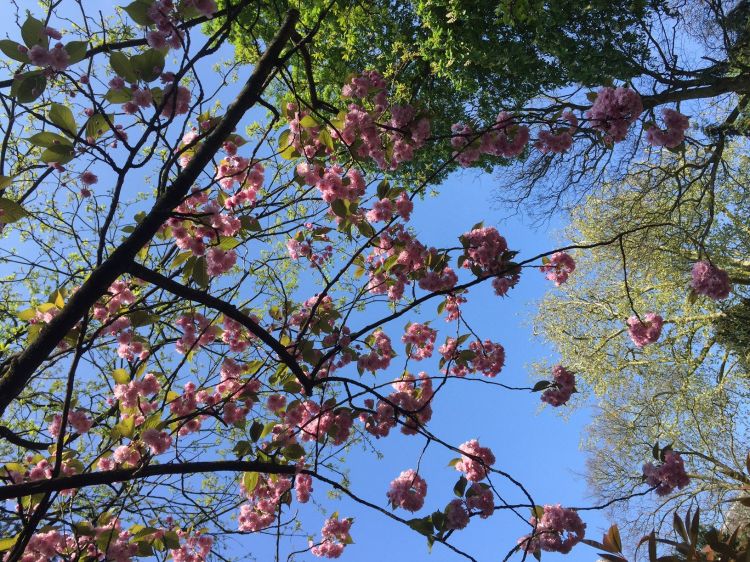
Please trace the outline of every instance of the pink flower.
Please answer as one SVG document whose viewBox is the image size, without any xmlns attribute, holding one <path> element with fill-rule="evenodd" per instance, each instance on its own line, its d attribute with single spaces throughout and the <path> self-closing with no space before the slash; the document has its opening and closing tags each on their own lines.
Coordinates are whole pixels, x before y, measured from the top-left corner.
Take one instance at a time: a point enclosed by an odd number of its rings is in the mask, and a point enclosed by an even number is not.
<svg viewBox="0 0 750 562">
<path fill-rule="evenodd" d="M 553 373 L 554 385 L 543 392 L 541 398 L 542 401 L 556 407 L 563 405 L 567 402 L 575 391 L 575 378 L 574 374 L 566 369 L 562 365 L 558 365 L 553 368 Z"/>
<path fill-rule="evenodd" d="M 420 360 L 431 357 L 434 347 L 434 342 L 438 333 L 425 324 L 413 323 L 408 326 L 406 331 L 401 339 L 407 345 L 409 357 L 416 360 Z"/>
<path fill-rule="evenodd" d="M 352 540 L 349 533 L 352 523 L 352 519 L 347 519 L 339 520 L 338 517 L 333 517 L 326 520 L 321 532 L 322 536 L 321 544 L 311 547 L 312 554 L 319 557 L 336 558 L 340 557 L 345 547 Z"/>
<path fill-rule="evenodd" d="M 295 478 L 295 486 L 294 484 L 297 500 L 301 503 L 308 503 L 312 490 L 312 477 L 308 474 L 297 474 Z"/>
<path fill-rule="evenodd" d="M 549 262 L 540 267 L 540 271 L 546 274 L 547 279 L 554 281 L 556 286 L 559 286 L 567 281 L 570 274 L 574 271 L 576 266 L 575 262 L 571 256 L 564 252 L 556 252 L 550 257 Z"/>
<path fill-rule="evenodd" d="M 390 484 L 389 489 L 386 494 L 392 507 L 400 507 L 411 512 L 415 512 L 422 508 L 427 491 L 427 484 L 425 480 L 416 473 L 412 468 L 403 472 L 395 479 Z"/>
<path fill-rule="evenodd" d="M 665 496 L 671 493 L 675 488 L 681 489 L 688 485 L 690 480 L 685 471 L 684 463 L 679 454 L 667 449 L 664 454 L 664 461 L 660 466 L 656 467 L 651 463 L 646 463 L 643 467 L 643 476 L 649 486 L 656 487 L 655 492 L 660 496 Z"/>
<path fill-rule="evenodd" d="M 455 498 L 446 507 L 445 511 L 446 523 L 446 528 L 450 530 L 459 530 L 465 528 L 470 521 L 470 515 L 461 499 Z"/>
<path fill-rule="evenodd" d="M 158 455 L 163 453 L 168 450 L 172 443 L 172 437 L 167 432 L 154 429 L 147 429 L 142 433 L 141 437 L 144 443 L 149 446 L 150 450 L 153 455 Z"/>
<path fill-rule="evenodd" d="M 664 321 L 662 317 L 654 313 L 648 313 L 644 317 L 645 321 L 641 322 L 637 316 L 631 316 L 627 321 L 629 334 L 632 340 L 637 347 L 641 347 L 656 342 L 660 337 Z"/>
<path fill-rule="evenodd" d="M 699 294 L 705 295 L 714 300 L 722 300 L 727 298 L 731 291 L 731 284 L 727 272 L 713 265 L 706 261 L 699 261 L 694 264 L 692 268 L 692 280 L 691 285 L 694 291 Z"/>
<path fill-rule="evenodd" d="M 685 137 L 685 132 L 689 127 L 689 118 L 673 109 L 666 108 L 662 110 L 662 115 L 667 129 L 660 129 L 655 126 L 650 127 L 647 131 L 647 142 L 653 146 L 664 146 L 668 148 L 674 148 L 681 144 Z"/>
<path fill-rule="evenodd" d="M 87 170 L 81 174 L 80 179 L 82 183 L 88 186 L 98 183 L 98 177 L 92 172 Z"/>
<path fill-rule="evenodd" d="M 586 118 L 590 121 L 591 127 L 604 132 L 611 141 L 618 142 L 625 139 L 629 127 L 643 111 L 643 107 L 640 96 L 635 90 L 622 87 L 615 88 L 611 87 L 606 87 L 599 90 L 593 105 L 585 114 Z"/>
<path fill-rule="evenodd" d="M 519 538 L 519 544 L 528 552 L 537 552 L 541 550 L 566 554 L 579 542 L 584 538 L 586 525 L 574 509 L 563 508 L 559 505 L 544 505 L 541 519 L 531 516 L 530 523 L 535 526 L 534 534 Z"/>
<path fill-rule="evenodd" d="M 459 446 L 459 450 L 464 453 L 459 461 L 455 464 L 455 469 L 465 474 L 467 479 L 474 482 L 477 482 L 485 478 L 488 474 L 489 467 L 495 463 L 495 457 L 489 448 L 481 447 L 477 440 L 470 440 Z"/>
<path fill-rule="evenodd" d="M 481 518 L 485 519 L 491 516 L 494 512 L 494 495 L 491 488 L 487 484 L 473 483 L 466 493 L 466 505 L 469 510 L 477 510 Z"/>
</svg>

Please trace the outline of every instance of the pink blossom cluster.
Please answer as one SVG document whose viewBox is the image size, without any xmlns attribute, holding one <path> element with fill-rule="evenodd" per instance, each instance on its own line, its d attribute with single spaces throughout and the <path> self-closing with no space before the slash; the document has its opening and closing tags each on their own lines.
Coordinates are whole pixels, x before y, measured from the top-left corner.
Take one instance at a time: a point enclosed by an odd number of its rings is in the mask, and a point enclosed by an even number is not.
<svg viewBox="0 0 750 562">
<path fill-rule="evenodd" d="M 311 115 L 309 111 L 304 109 L 300 110 L 297 104 L 290 102 L 287 106 L 287 115 L 290 116 L 289 121 L 289 129 L 288 146 L 292 146 L 296 152 L 308 159 L 312 159 L 319 155 L 331 153 L 331 150 L 321 136 L 323 129 Z M 315 125 L 302 125 L 302 121 L 308 116 L 315 121 Z M 287 147 L 281 146 L 281 150 Z"/>
<path fill-rule="evenodd" d="M 23 45 L 19 45 L 18 49 L 22 54 L 26 54 L 33 65 L 45 68 L 47 70 L 61 72 L 66 70 L 70 63 L 70 56 L 62 43 L 56 43 L 53 48 L 49 49 L 41 45 L 35 45 L 29 49 Z M 53 31 L 52 28 L 47 28 Z"/>
<path fill-rule="evenodd" d="M 241 353 L 245 351 L 250 347 L 251 342 L 256 338 L 245 329 L 243 325 L 227 316 L 224 316 L 222 323 L 223 328 L 222 341 L 227 344 L 231 352 Z M 251 317 L 256 323 L 260 320 L 256 317 Z"/>
<path fill-rule="evenodd" d="M 465 260 L 462 267 L 471 269 L 475 268 L 482 274 L 503 274 L 507 263 L 506 254 L 508 247 L 505 238 L 493 227 L 479 227 L 463 234 L 460 238 L 465 250 Z"/>
<path fill-rule="evenodd" d="M 303 258 L 307 258 L 312 266 L 321 266 L 330 260 L 333 255 L 333 247 L 325 229 L 315 229 L 312 224 L 308 223 L 306 227 L 310 234 L 303 231 L 298 232 L 286 242 L 287 251 L 291 259 L 296 260 Z M 322 249 L 316 251 L 315 247 L 316 243 L 325 243 Z"/>
<path fill-rule="evenodd" d="M 417 378 L 407 372 L 392 384 L 396 391 L 388 396 L 389 401 L 402 411 L 407 419 L 403 422 L 401 430 L 403 434 L 410 435 L 416 434 L 419 428 L 427 423 L 432 418 L 432 410 L 431 403 L 434 392 L 431 378 L 424 372 L 420 372 Z"/>
<path fill-rule="evenodd" d="M 477 514 L 483 519 L 490 517 L 494 512 L 494 495 L 489 485 L 482 483 L 473 483 L 467 491 L 465 495 L 465 499 L 458 498 L 453 500 L 445 508 L 446 528 L 452 530 L 459 530 L 465 528 L 470 521 L 470 515 L 473 513 Z"/>
<path fill-rule="evenodd" d="M 685 133 L 689 127 L 689 121 L 688 117 L 675 110 L 669 108 L 665 108 L 661 110 L 663 119 L 666 129 L 660 129 L 656 126 L 652 126 L 647 130 L 646 135 L 647 142 L 653 146 L 663 146 L 669 148 L 674 148 L 681 144 L 685 138 Z"/>
<path fill-rule="evenodd" d="M 136 298 L 132 291 L 128 282 L 123 280 L 119 280 L 112 283 L 107 291 L 110 296 L 107 301 L 101 300 L 96 303 L 93 308 L 93 314 L 94 318 L 104 323 L 108 321 L 120 311 L 124 307 L 130 306 L 135 302 Z M 120 317 L 109 328 L 108 333 L 114 334 L 131 325 L 127 317 Z"/>
<path fill-rule="evenodd" d="M 460 318 L 460 306 L 468 301 L 466 298 L 460 295 L 448 294 L 444 302 L 444 310 L 446 313 L 445 321 L 448 322 L 454 321 Z"/>
<path fill-rule="evenodd" d="M 328 295 L 321 296 L 316 294 L 306 300 L 298 311 L 292 314 L 289 319 L 289 323 L 295 327 L 301 327 L 308 323 L 308 328 L 312 333 L 317 334 L 322 331 L 329 332 L 333 330 L 335 321 L 340 315 L 336 310 L 332 298 Z M 313 308 L 315 309 L 314 316 L 310 317 L 313 313 Z"/>
<path fill-rule="evenodd" d="M 434 343 L 438 332 L 425 324 L 416 323 L 412 323 L 407 326 L 406 331 L 401 339 L 407 346 L 407 352 L 410 358 L 416 360 L 420 360 L 431 357 L 434 349 Z"/>
<path fill-rule="evenodd" d="M 395 169 L 399 164 L 413 159 L 414 151 L 422 147 L 430 134 L 430 120 L 419 115 L 414 107 L 407 105 L 391 105 L 388 99 L 385 81 L 380 74 L 374 71 L 368 71 L 354 77 L 342 88 L 342 97 L 356 99 L 360 103 L 350 103 L 341 130 L 331 130 L 331 136 L 340 139 L 361 158 L 372 158 L 381 169 Z M 377 120 L 385 120 L 384 127 L 378 127 Z M 373 110 L 365 109 L 369 105 Z M 386 118 L 390 112 L 390 119 Z"/>
<path fill-rule="evenodd" d="M 68 423 L 76 433 L 81 434 L 87 433 L 93 425 L 93 421 L 83 410 L 73 410 L 68 413 Z M 54 438 L 58 437 L 61 429 L 62 421 L 62 416 L 56 413 L 49 427 L 49 432 Z"/>
<path fill-rule="evenodd" d="M 140 437 L 149 448 L 152 455 L 160 455 L 167 451 L 172 446 L 172 437 L 166 432 L 152 428 L 143 431 Z"/>
<path fill-rule="evenodd" d="M 294 487 L 297 499 L 300 503 L 306 503 L 309 501 L 312 491 L 312 485 L 313 483 L 311 475 L 299 473 L 295 477 Z"/>
<path fill-rule="evenodd" d="M 320 191 L 322 199 L 328 203 L 338 200 L 355 201 L 364 195 L 366 190 L 366 183 L 360 171 L 354 168 L 345 171 L 342 166 L 335 164 L 324 169 L 319 166 L 313 166 L 306 163 L 302 163 L 297 166 L 297 172 L 308 185 L 314 186 Z"/>
<path fill-rule="evenodd" d="M 368 285 L 369 291 L 373 294 L 387 294 L 390 300 L 396 301 L 402 298 L 407 283 L 412 279 L 420 279 L 425 277 L 426 261 L 432 250 L 428 250 L 416 237 L 399 224 L 394 224 L 381 234 L 373 251 L 366 259 L 370 279 Z M 442 283 L 449 285 L 453 282 L 454 274 L 443 271 L 443 275 L 432 280 L 433 284 Z M 398 256 L 387 271 L 384 267 L 387 261 L 394 256 Z"/>
<path fill-rule="evenodd" d="M 665 496 L 670 494 L 675 488 L 681 489 L 689 484 L 690 479 L 685 470 L 684 463 L 680 455 L 674 451 L 668 450 L 664 452 L 664 462 L 657 467 L 651 462 L 644 464 L 643 469 L 643 475 L 648 485 L 656 488 L 655 491 L 659 496 Z"/>
<path fill-rule="evenodd" d="M 480 446 L 478 440 L 472 439 L 459 446 L 459 450 L 463 453 L 461 458 L 455 465 L 456 470 L 464 473 L 467 479 L 473 482 L 477 482 L 487 477 L 489 469 L 495 462 L 495 456 L 489 448 Z"/>
<path fill-rule="evenodd" d="M 184 202 L 176 208 L 175 212 L 181 216 L 170 217 L 165 223 L 165 228 L 169 228 L 178 248 L 189 251 L 196 256 L 202 256 L 206 254 L 207 243 L 218 242 L 219 236 L 230 237 L 234 236 L 241 229 L 241 222 L 230 213 L 221 212 L 218 203 L 214 201 L 208 202 L 208 192 L 197 191 Z M 218 268 L 226 270 L 233 265 L 236 260 L 236 253 L 232 250 L 225 251 L 217 247 L 211 247 L 206 258 L 210 269 Z M 226 260 L 230 262 L 226 268 Z"/>
<path fill-rule="evenodd" d="M 66 546 L 66 542 L 62 535 L 56 530 L 48 530 L 50 531 L 34 533 L 31 537 L 26 547 L 20 560 L 22 562 L 48 562 L 54 559 L 63 551 Z M 9 552 L 3 556 L 3 560 L 8 560 Z"/>
<path fill-rule="evenodd" d="M 653 313 L 647 313 L 644 317 L 644 321 L 642 321 L 636 316 L 631 316 L 627 321 L 630 338 L 637 347 L 642 347 L 655 342 L 659 339 L 662 329 L 664 323 L 663 319 L 660 315 Z"/>
<path fill-rule="evenodd" d="M 534 145 L 542 154 L 555 153 L 561 154 L 567 152 L 572 146 L 573 140 L 572 136 L 578 128 L 578 120 L 574 114 L 568 110 L 562 113 L 562 119 L 567 122 L 568 127 L 561 129 L 556 132 L 552 130 L 540 130 L 537 136 L 537 140 Z"/>
<path fill-rule="evenodd" d="M 190 112 L 190 104 L 192 95 L 189 89 L 183 86 L 171 83 L 166 86 L 163 93 L 161 116 L 171 119 L 177 115 L 182 115 Z"/>
<path fill-rule="evenodd" d="M 292 483 L 289 477 L 273 475 L 261 475 L 259 481 L 254 490 L 246 490 L 243 483 L 240 487 L 250 502 L 241 506 L 240 513 L 238 517 L 238 527 L 240 531 L 256 532 L 268 527 L 274 523 L 276 516 L 276 512 L 284 494 L 291 489 Z"/>
<path fill-rule="evenodd" d="M 156 377 L 152 373 L 148 373 L 141 379 L 135 379 L 127 383 L 116 384 L 114 390 L 114 396 L 119 402 L 121 407 L 129 409 L 137 408 L 141 411 L 149 412 L 156 408 L 156 404 L 150 404 L 147 400 L 143 400 L 148 396 L 156 394 L 162 389 Z"/>
<path fill-rule="evenodd" d="M 97 464 L 98 468 L 103 471 L 113 470 L 119 467 L 126 468 L 131 468 L 139 465 L 141 461 L 142 456 L 140 451 L 134 443 L 127 445 L 122 445 L 115 448 L 111 456 L 105 456 L 100 458 Z"/>
<path fill-rule="evenodd" d="M 167 48 L 178 49 L 183 47 L 185 39 L 185 33 L 179 27 L 179 15 L 172 0 L 158 0 L 149 7 L 147 14 L 157 29 L 147 31 L 146 38 L 149 46 L 159 50 Z M 183 0 L 180 8 L 193 8 L 204 16 L 211 17 L 217 10 L 217 6 L 214 0 Z"/>
<path fill-rule="evenodd" d="M 349 532 L 352 524 L 352 519 L 339 519 L 336 515 L 326 520 L 321 530 L 322 539 L 320 543 L 316 545 L 311 545 L 311 550 L 312 554 L 318 557 L 337 558 L 341 556 L 346 545 L 352 542 Z"/>
<path fill-rule="evenodd" d="M 486 376 L 492 378 L 499 374 L 504 365 L 505 357 L 505 352 L 503 346 L 498 343 L 494 343 L 488 339 L 483 342 L 477 341 L 470 342 L 469 348 L 475 355 L 471 360 L 474 371 L 477 371 Z"/>
<path fill-rule="evenodd" d="M 147 342 L 141 337 L 136 335 L 131 331 L 123 331 L 117 336 L 118 346 L 117 353 L 119 357 L 129 362 L 133 362 L 137 358 L 141 360 L 145 360 L 149 356 L 150 352 Z"/>
<path fill-rule="evenodd" d="M 728 273 L 707 261 L 698 261 L 693 265 L 691 274 L 692 276 L 691 286 L 696 293 L 707 296 L 714 300 L 722 300 L 728 297 L 732 288 Z"/>
<path fill-rule="evenodd" d="M 307 400 L 287 409 L 284 420 L 288 426 L 296 426 L 300 431 L 302 441 L 319 441 L 327 437 L 333 445 L 340 445 L 345 443 L 350 434 L 353 421 L 349 410 L 343 408 L 333 409 L 326 407 L 322 408 L 319 404 L 311 400 Z"/>
<path fill-rule="evenodd" d="M 205 562 L 211 551 L 213 544 L 213 538 L 207 535 L 198 534 L 192 535 L 184 531 L 177 531 L 178 535 L 184 541 L 178 549 L 171 549 L 170 554 L 174 562 Z"/>
<path fill-rule="evenodd" d="M 549 262 L 544 264 L 540 267 L 540 271 L 546 274 L 546 279 L 553 281 L 557 287 L 566 282 L 569 276 L 575 269 L 576 265 L 574 259 L 568 254 L 564 252 L 556 252 L 549 258 Z"/>
<path fill-rule="evenodd" d="M 176 343 L 176 348 L 179 353 L 186 354 L 193 350 L 207 345 L 215 341 L 219 333 L 219 328 L 211 323 L 206 317 L 198 313 L 193 313 L 180 316 L 175 323 L 183 331 L 183 335 Z"/>
<path fill-rule="evenodd" d="M 543 514 L 540 519 L 532 515 L 530 522 L 535 528 L 532 534 L 519 539 L 519 544 L 528 552 L 546 551 L 550 552 L 569 553 L 573 547 L 584 538 L 586 526 L 576 511 L 568 508 L 564 508 L 558 505 L 544 505 Z"/>
<path fill-rule="evenodd" d="M 498 115 L 495 123 L 485 132 L 476 133 L 471 125 L 460 123 L 452 124 L 451 129 L 452 134 L 451 145 L 455 150 L 454 155 L 458 163 L 465 168 L 478 160 L 484 154 L 498 157 L 511 158 L 517 156 L 522 153 L 529 141 L 529 131 L 528 127 L 516 124 L 513 115 L 503 111 Z"/>
<path fill-rule="evenodd" d="M 121 107 L 126 114 L 131 115 L 137 113 L 140 108 L 147 108 L 151 106 L 153 102 L 153 99 L 151 91 L 148 87 L 141 88 L 134 85 L 131 88 L 131 99 L 123 104 Z"/>
<path fill-rule="evenodd" d="M 459 530 L 464 528 L 470 523 L 470 514 L 465 505 L 465 503 L 461 498 L 457 498 L 450 501 L 446 507 L 444 512 L 445 516 L 445 525 L 448 530 Z"/>
<path fill-rule="evenodd" d="M 374 332 L 369 339 L 371 339 L 370 345 L 371 351 L 367 354 L 360 355 L 357 362 L 358 368 L 362 370 L 368 370 L 373 372 L 388 368 L 392 359 L 396 355 L 392 347 L 390 338 L 384 331 L 379 329 Z"/>
<path fill-rule="evenodd" d="M 395 508 L 400 507 L 411 512 L 415 512 L 422 508 L 427 491 L 427 483 L 414 469 L 409 469 L 400 473 L 398 477 L 392 481 L 386 494 L 391 505 Z"/>
<path fill-rule="evenodd" d="M 448 337 L 443 345 L 439 346 L 439 351 L 442 356 L 441 369 L 447 362 L 452 362 L 449 371 L 443 370 L 454 376 L 463 377 L 471 373 L 479 372 L 491 378 L 496 376 L 503 368 L 505 357 L 503 345 L 488 340 L 471 342 L 469 346 L 470 356 L 466 356 L 458 350 L 459 340 Z"/>
<path fill-rule="evenodd" d="M 542 401 L 556 407 L 566 404 L 574 392 L 576 392 L 575 383 L 575 378 L 574 374 L 561 365 L 556 365 L 553 369 L 553 378 L 554 382 L 553 386 L 545 390 L 540 397 Z"/>
<path fill-rule="evenodd" d="M 639 116 L 644 111 L 640 95 L 633 89 L 622 87 L 605 87 L 600 89 L 593 104 L 590 109 L 586 111 L 585 116 L 590 121 L 591 127 L 604 133 L 606 142 L 618 142 L 625 139 L 629 127 Z"/>
<path fill-rule="evenodd" d="M 437 292 L 451 290 L 458 282 L 458 277 L 451 267 L 446 266 L 441 270 L 427 270 L 418 282 L 419 287 L 424 290 L 431 292 Z"/>
<path fill-rule="evenodd" d="M 360 413 L 359 419 L 364 425 L 367 432 L 378 438 L 387 436 L 392 428 L 396 426 L 399 409 L 407 419 L 403 424 L 401 431 L 407 435 L 416 434 L 419 426 L 425 424 L 430 420 L 432 415 L 431 402 L 434 392 L 431 379 L 423 372 L 416 378 L 408 372 L 391 384 L 395 390 L 384 400 L 378 400 L 377 404 L 371 399 L 365 399 L 365 406 L 372 411 Z"/>
</svg>

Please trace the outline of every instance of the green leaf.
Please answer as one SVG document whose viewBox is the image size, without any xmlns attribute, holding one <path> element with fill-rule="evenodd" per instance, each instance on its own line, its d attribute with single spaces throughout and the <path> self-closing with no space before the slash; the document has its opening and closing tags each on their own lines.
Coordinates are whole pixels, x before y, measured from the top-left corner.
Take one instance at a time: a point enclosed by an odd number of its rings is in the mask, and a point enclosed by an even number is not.
<svg viewBox="0 0 750 562">
<path fill-rule="evenodd" d="M 51 103 L 48 115 L 49 119 L 57 126 L 61 129 L 75 136 L 78 132 L 78 127 L 72 112 L 68 107 L 61 104 Z"/>
<path fill-rule="evenodd" d="M 26 46 L 30 48 L 36 45 L 41 45 L 46 49 L 49 45 L 49 38 L 45 32 L 45 25 L 39 20 L 31 16 L 29 16 L 22 26 L 21 29 L 21 35 Z"/>
<path fill-rule="evenodd" d="M 11 177 L 0 175 L 0 190 L 4 189 L 10 185 L 12 181 L 12 177 Z"/>
<path fill-rule="evenodd" d="M 334 148 L 334 141 L 330 133 L 326 129 L 322 129 L 318 135 L 318 140 L 322 142 L 325 146 L 331 150 L 335 149 Z"/>
<path fill-rule="evenodd" d="M 409 527 L 423 535 L 427 536 L 431 536 L 433 532 L 433 525 L 429 516 L 425 518 L 412 519 L 406 522 L 409 526 Z"/>
<path fill-rule="evenodd" d="M 112 374 L 115 383 L 120 384 L 128 384 L 131 380 L 128 372 L 124 369 L 115 369 Z"/>
<path fill-rule="evenodd" d="M 363 220 L 356 225 L 358 230 L 364 237 L 371 238 L 375 235 L 375 229 L 367 222 Z"/>
<path fill-rule="evenodd" d="M 74 158 L 75 154 L 74 148 L 70 145 L 56 145 L 48 148 L 42 152 L 41 157 L 42 161 L 49 164 L 52 163 L 65 164 Z"/>
<path fill-rule="evenodd" d="M 133 69 L 140 79 L 146 82 L 150 82 L 158 78 L 161 74 L 165 65 L 165 53 L 154 49 L 150 49 L 141 54 L 133 56 L 130 60 Z"/>
<path fill-rule="evenodd" d="M 9 551 L 15 544 L 17 539 L 17 535 L 16 537 L 12 537 L 0 539 L 0 552 Z"/>
<path fill-rule="evenodd" d="M 110 64 L 115 73 L 126 81 L 132 83 L 138 82 L 138 77 L 132 64 L 130 59 L 127 56 L 120 52 L 115 52 L 110 55 Z"/>
<path fill-rule="evenodd" d="M 96 140 L 102 135 L 110 129 L 106 116 L 97 112 L 89 118 L 85 126 L 86 136 L 87 140 Z M 113 116 L 109 116 L 109 121 L 112 122 Z"/>
<path fill-rule="evenodd" d="M 209 279 L 207 271 L 207 261 L 205 257 L 201 256 L 201 257 L 197 259 L 194 265 L 192 272 L 192 278 L 196 283 L 199 286 L 203 288 L 207 288 L 209 283 Z"/>
<path fill-rule="evenodd" d="M 178 534 L 174 531 L 167 531 L 164 535 L 164 542 L 165 546 L 169 549 L 177 549 L 180 545 L 179 538 Z"/>
<path fill-rule="evenodd" d="M 132 100 L 133 97 L 132 90 L 125 88 L 120 89 L 111 89 L 105 94 L 104 99 L 112 103 L 125 103 Z"/>
<path fill-rule="evenodd" d="M 135 417 L 130 417 L 125 419 L 124 419 L 115 425 L 112 430 L 111 435 L 112 439 L 116 441 L 123 437 L 130 438 L 134 435 Z"/>
<path fill-rule="evenodd" d="M 85 58 L 88 47 L 88 41 L 72 41 L 67 43 L 64 47 L 69 56 L 69 64 L 74 64 L 79 62 Z"/>
<path fill-rule="evenodd" d="M 28 141 L 37 146 L 48 148 L 58 146 L 72 146 L 72 141 L 68 138 L 53 132 L 40 132 L 28 138 Z"/>
<path fill-rule="evenodd" d="M 37 70 L 14 76 L 10 92 L 11 96 L 15 98 L 20 103 L 28 103 L 33 101 L 40 97 L 46 88 L 47 82 L 47 78 L 39 71 Z"/>
<path fill-rule="evenodd" d="M 348 210 L 346 205 L 343 200 L 339 199 L 335 199 L 330 205 L 332 210 L 334 214 L 340 217 L 344 218 L 348 215 Z"/>
<path fill-rule="evenodd" d="M 305 455 L 305 449 L 300 445 L 295 443 L 283 449 L 282 453 L 285 458 L 289 460 L 297 460 Z"/>
<path fill-rule="evenodd" d="M 283 158 L 289 160 L 299 157 L 301 155 L 297 151 L 293 145 L 289 145 L 289 146 L 280 152 L 279 155 Z"/>
<path fill-rule="evenodd" d="M 314 117 L 310 115 L 306 115 L 300 120 L 300 124 L 302 127 L 309 128 L 319 127 L 320 125 Z"/>
<path fill-rule="evenodd" d="M 242 244 L 242 240 L 237 239 L 233 237 L 221 237 L 218 247 L 223 250 L 228 250 L 233 249 L 237 247 Z"/>
<path fill-rule="evenodd" d="M 154 24 L 153 20 L 148 15 L 148 11 L 153 3 L 147 0 L 137 0 L 126 6 L 122 7 L 128 14 L 133 21 L 142 26 L 148 27 Z"/>
<path fill-rule="evenodd" d="M 282 150 L 290 146 L 290 142 L 289 138 L 291 134 L 291 131 L 287 129 L 280 134 L 278 141 L 278 147 Z"/>
<path fill-rule="evenodd" d="M 466 478 L 462 475 L 459 479 L 454 486 L 453 490 L 455 495 L 460 498 L 464 495 L 468 482 Z"/>
<path fill-rule="evenodd" d="M 256 488 L 259 482 L 259 476 L 260 476 L 258 472 L 244 472 L 242 481 L 245 488 L 245 494 L 248 495 L 252 493 Z"/>
<path fill-rule="evenodd" d="M 21 205 L 16 202 L 6 198 L 0 198 L 0 211 L 3 211 L 0 215 L 0 223 L 7 224 L 15 222 L 29 215 L 29 214 Z"/>
<path fill-rule="evenodd" d="M 19 62 L 24 63 L 31 63 L 28 55 L 18 50 L 22 45 L 14 41 L 5 39 L 7 40 L 0 40 L 0 50 L 8 57 Z"/>
</svg>

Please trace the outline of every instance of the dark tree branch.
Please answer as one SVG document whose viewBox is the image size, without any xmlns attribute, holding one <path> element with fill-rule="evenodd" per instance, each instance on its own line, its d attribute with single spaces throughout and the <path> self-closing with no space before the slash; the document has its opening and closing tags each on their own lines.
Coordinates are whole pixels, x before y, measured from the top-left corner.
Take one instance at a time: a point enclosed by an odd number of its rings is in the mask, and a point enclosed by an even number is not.
<svg viewBox="0 0 750 562">
<path fill-rule="evenodd" d="M 256 336 L 273 350 L 295 375 L 300 383 L 305 389 L 308 395 L 312 394 L 313 385 L 311 380 L 304 372 L 296 360 L 282 344 L 267 331 L 251 318 L 242 312 L 234 305 L 207 293 L 181 284 L 167 277 L 140 264 L 133 262 L 128 267 L 128 272 L 137 277 L 184 299 L 203 304 L 221 313 L 244 326 L 249 332 Z"/>
</svg>

